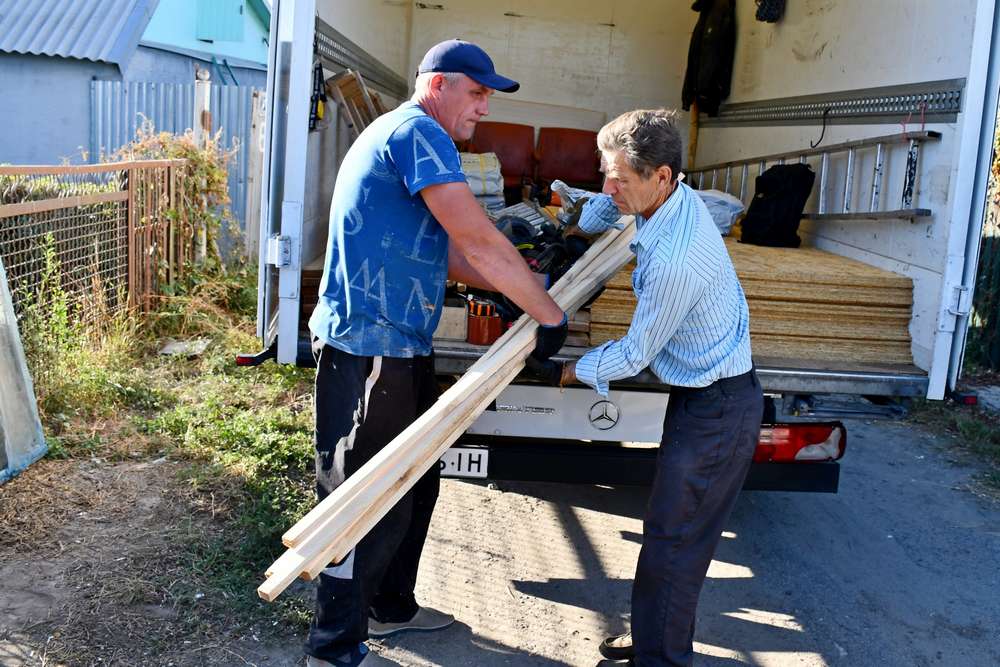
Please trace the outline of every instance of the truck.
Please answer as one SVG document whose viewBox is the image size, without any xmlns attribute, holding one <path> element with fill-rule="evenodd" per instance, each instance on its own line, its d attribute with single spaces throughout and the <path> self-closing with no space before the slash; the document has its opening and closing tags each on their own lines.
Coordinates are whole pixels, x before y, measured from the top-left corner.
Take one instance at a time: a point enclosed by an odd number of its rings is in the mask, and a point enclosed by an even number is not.
<svg viewBox="0 0 1000 667">
<path fill-rule="evenodd" d="M 812 165 L 818 176 L 799 229 L 805 245 L 911 279 L 907 363 L 852 359 L 841 353 L 755 355 L 756 367 L 768 400 L 760 443 L 745 488 L 836 492 L 848 433 L 837 417 L 853 413 L 828 397 L 864 398 L 865 411 L 892 412 L 894 401 L 920 397 L 938 401 L 954 388 L 962 367 L 989 179 L 997 111 L 998 11 L 989 0 L 860 3 L 806 0 L 789 4 L 777 24 L 756 21 L 753 2 L 737 2 L 731 92 L 715 116 L 681 116 L 692 123 L 685 176 L 695 187 L 722 190 L 749 204 L 754 195 L 754 180 L 767 166 L 798 161 Z M 348 69 L 359 73 L 390 107 L 410 97 L 416 64 L 429 46 L 456 35 L 484 46 L 501 72 L 522 82 L 518 94 L 492 97 L 488 120 L 593 131 L 622 112 L 635 108 L 680 108 L 690 38 L 698 17 L 687 0 L 546 2 L 466 0 L 370 3 L 363 0 L 273 0 L 261 187 L 258 331 L 263 351 L 243 356 L 239 363 L 313 364 L 304 316 L 306 284 L 323 264 L 329 205 L 339 162 L 352 141 L 344 110 L 328 104 L 324 123 L 314 123 L 317 82 Z M 648 371 L 613 385 L 606 400 L 585 386 L 559 390 L 520 380 L 508 387 L 440 462 L 445 476 L 619 484 L 651 480 L 669 389 Z M 459 342 L 435 342 L 436 369 L 444 381 L 462 374 L 486 348 Z M 835 308 L 805 298 L 792 309 L 837 319 Z M 560 359 L 576 359 L 588 348 L 564 347 Z"/>
</svg>

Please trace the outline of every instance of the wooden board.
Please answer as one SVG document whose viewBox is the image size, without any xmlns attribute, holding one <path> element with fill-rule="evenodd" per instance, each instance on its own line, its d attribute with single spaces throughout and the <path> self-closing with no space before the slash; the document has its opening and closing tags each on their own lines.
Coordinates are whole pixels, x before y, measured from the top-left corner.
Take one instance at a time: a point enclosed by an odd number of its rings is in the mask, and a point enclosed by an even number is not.
<svg viewBox="0 0 1000 667">
<path fill-rule="evenodd" d="M 731 258 L 741 278 L 754 278 L 780 282 L 803 282 L 814 285 L 861 286 L 869 287 L 910 288 L 913 283 L 906 277 L 868 265 L 862 262 L 811 247 L 791 248 L 774 248 L 738 243 L 734 238 L 726 237 L 725 242 Z"/>
<path fill-rule="evenodd" d="M 770 356 L 787 358 L 911 364 L 909 325 L 912 309 L 912 281 L 908 278 L 813 248 L 770 248 L 740 244 L 728 237 L 726 243 L 748 301 L 753 352 L 756 357 Z M 605 291 L 591 306 L 591 345 L 624 336 L 637 303 L 631 287 L 631 275 L 634 265 L 629 265 L 610 280 Z"/>
<path fill-rule="evenodd" d="M 537 324 L 525 315 L 520 318 L 458 381 L 442 394 L 438 401 L 282 536 L 282 542 L 290 548 L 266 570 L 267 579 L 257 590 L 264 600 L 273 601 L 298 575 L 312 580 L 328 563 L 341 561 L 358 542 L 467 428 L 478 415 L 521 370 L 534 342 Z M 625 229 L 608 231 L 550 290 L 550 295 L 568 313 L 576 312 L 632 255 L 629 246 L 635 231 L 634 221 L 629 218 Z"/>
<path fill-rule="evenodd" d="M 856 363 L 912 364 L 909 342 L 868 339 L 850 339 L 820 336 L 776 335 L 751 331 L 752 352 L 755 358 L 766 357 L 791 358 L 801 360 L 813 359 L 826 361 L 839 360 Z M 591 332 L 591 345 L 595 346 L 607 341 L 621 338 L 627 330 L 627 326 L 594 323 Z"/>
</svg>

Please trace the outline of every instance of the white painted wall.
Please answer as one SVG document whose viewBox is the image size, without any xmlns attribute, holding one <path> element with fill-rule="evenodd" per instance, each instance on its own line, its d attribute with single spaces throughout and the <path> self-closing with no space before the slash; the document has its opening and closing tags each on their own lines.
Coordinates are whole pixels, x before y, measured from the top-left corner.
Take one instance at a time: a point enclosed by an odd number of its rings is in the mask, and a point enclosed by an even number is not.
<svg viewBox="0 0 1000 667">
<path fill-rule="evenodd" d="M 963 77 L 968 75 L 976 0 L 942 3 L 931 0 L 804 0 L 788 3 L 784 21 L 774 25 L 754 21 L 754 3 L 738 3 L 738 35 L 731 103 Z M 926 371 L 930 367 L 937 323 L 955 177 L 958 169 L 957 138 L 959 123 L 926 126 L 943 134 L 941 141 L 925 145 L 915 202 L 935 213 L 929 220 L 865 222 L 802 222 L 803 242 L 911 277 L 914 282 L 914 315 L 910 325 L 914 362 Z M 773 127 L 701 128 L 697 164 L 707 164 L 805 148 L 820 137 L 820 125 L 790 125 Z M 882 124 L 874 125 L 834 125 L 827 127 L 823 144 L 902 132 L 902 125 Z M 885 170 L 883 202 L 900 202 L 904 151 L 897 148 Z M 854 193 L 869 193 L 872 155 L 863 155 L 859 163 Z M 843 182 L 831 181 L 827 199 L 840 205 Z M 912 131 L 920 128 L 919 117 L 906 126 Z"/>
<path fill-rule="evenodd" d="M 612 117 L 636 107 L 678 107 L 688 44 L 697 16 L 687 0 L 609 0 L 601 3 L 576 0 L 498 0 L 437 0 L 424 4 L 442 9 L 414 8 L 409 71 L 414 71 L 428 48 L 442 40 L 457 37 L 478 43 L 490 54 L 499 72 L 518 80 L 522 88 L 514 95 L 496 94 L 490 119 L 544 126 L 561 126 L 595 130 Z"/>
<path fill-rule="evenodd" d="M 414 3 L 409 0 L 316 0 L 317 14 L 327 23 L 405 79 L 410 80 L 414 70 L 409 68 L 410 38 L 413 8 Z"/>
<path fill-rule="evenodd" d="M 754 21 L 755 3 L 737 1 L 738 39 L 730 103 L 905 83 L 964 77 L 968 71 L 976 1 L 970 0 L 797 0 L 787 3 L 785 16 L 777 25 Z"/>
</svg>

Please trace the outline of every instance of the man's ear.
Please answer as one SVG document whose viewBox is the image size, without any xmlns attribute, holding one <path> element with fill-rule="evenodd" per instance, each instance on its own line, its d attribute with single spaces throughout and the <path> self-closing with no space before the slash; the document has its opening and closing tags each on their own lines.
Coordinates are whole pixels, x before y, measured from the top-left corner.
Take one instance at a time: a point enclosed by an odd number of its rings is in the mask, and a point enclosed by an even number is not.
<svg viewBox="0 0 1000 667">
<path fill-rule="evenodd" d="M 674 175 L 671 168 L 666 165 L 662 165 L 656 169 L 657 177 L 663 179 L 664 184 L 668 185 L 672 183 L 674 178 Z"/>
<path fill-rule="evenodd" d="M 436 93 L 440 93 L 440 92 L 447 83 L 447 79 L 443 73 L 437 72 L 432 75 L 429 88 Z"/>
</svg>

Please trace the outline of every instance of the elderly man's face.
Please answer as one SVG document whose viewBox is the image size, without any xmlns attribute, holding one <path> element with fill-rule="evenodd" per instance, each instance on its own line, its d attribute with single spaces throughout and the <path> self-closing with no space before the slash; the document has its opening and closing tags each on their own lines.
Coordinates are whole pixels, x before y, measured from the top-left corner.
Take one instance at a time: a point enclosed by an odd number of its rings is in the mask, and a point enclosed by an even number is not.
<svg viewBox="0 0 1000 667">
<path fill-rule="evenodd" d="M 452 139 L 459 141 L 465 141 L 471 138 L 480 119 L 489 113 L 489 96 L 493 94 L 494 90 L 477 82 L 463 74 L 455 82 L 449 82 L 442 77 L 439 88 L 436 82 L 434 86 L 437 96 L 436 113 L 435 117 Z"/>
<path fill-rule="evenodd" d="M 627 215 L 639 214 L 648 219 L 665 200 L 673 190 L 671 169 L 666 166 L 662 166 L 652 172 L 649 176 L 644 178 L 627 164 L 622 153 L 615 151 L 602 152 L 601 169 L 606 175 L 602 191 L 606 194 L 610 195 L 621 213 Z"/>
</svg>

